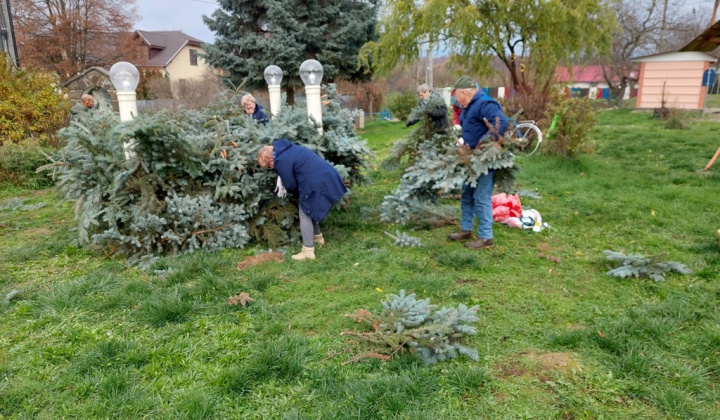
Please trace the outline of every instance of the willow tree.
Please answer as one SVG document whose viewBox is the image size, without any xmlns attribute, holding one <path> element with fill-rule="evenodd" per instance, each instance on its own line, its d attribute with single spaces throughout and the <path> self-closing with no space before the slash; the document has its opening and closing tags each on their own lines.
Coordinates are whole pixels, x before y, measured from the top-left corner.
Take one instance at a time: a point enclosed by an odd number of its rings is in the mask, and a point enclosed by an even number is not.
<svg viewBox="0 0 720 420">
<path fill-rule="evenodd" d="M 477 76 L 489 75 L 493 70 L 491 65 L 497 57 L 507 69 L 511 85 L 516 91 L 527 95 L 547 98 L 557 64 L 568 64 L 573 58 L 587 56 L 589 52 L 607 49 L 614 20 L 612 13 L 602 0 L 387 0 L 385 12 L 378 25 L 379 37 L 377 41 L 367 43 L 363 48 L 364 57 L 371 59 L 378 73 L 390 73 L 400 61 L 409 62 L 419 58 L 428 45 L 445 45 L 449 51 L 452 65 Z"/>
</svg>

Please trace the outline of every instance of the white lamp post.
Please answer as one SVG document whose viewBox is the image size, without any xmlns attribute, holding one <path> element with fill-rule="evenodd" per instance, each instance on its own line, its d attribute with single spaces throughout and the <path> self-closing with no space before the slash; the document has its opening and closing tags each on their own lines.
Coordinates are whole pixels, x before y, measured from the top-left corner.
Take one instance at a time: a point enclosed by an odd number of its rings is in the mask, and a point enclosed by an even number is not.
<svg viewBox="0 0 720 420">
<path fill-rule="evenodd" d="M 126 62 L 118 62 L 111 67 L 109 73 L 111 81 L 116 90 L 121 121 L 131 121 L 137 114 L 136 89 L 139 82 L 140 76 L 136 67 L 130 63 Z M 133 142 L 126 142 L 124 145 L 126 159 L 129 159 L 134 153 L 130 150 Z"/>
<path fill-rule="evenodd" d="M 322 134 L 322 119 L 321 96 L 321 89 L 320 84 L 322 80 L 323 72 L 323 67 L 318 61 L 311 59 L 303 62 L 300 67 L 300 76 L 305 85 L 306 99 L 307 104 L 308 116 L 316 120 L 321 125 L 318 129 L 319 133 Z"/>
<path fill-rule="evenodd" d="M 282 70 L 277 65 L 270 65 L 264 69 L 264 77 L 268 85 L 269 91 L 271 115 L 276 116 L 280 113 L 281 105 L 281 88 L 280 86 L 283 76 Z"/>
</svg>

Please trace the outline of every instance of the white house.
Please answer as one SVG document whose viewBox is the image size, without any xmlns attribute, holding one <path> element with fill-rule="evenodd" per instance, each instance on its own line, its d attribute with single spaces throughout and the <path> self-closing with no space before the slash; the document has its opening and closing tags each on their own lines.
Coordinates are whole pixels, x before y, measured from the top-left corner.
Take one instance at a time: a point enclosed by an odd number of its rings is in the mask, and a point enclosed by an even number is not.
<svg viewBox="0 0 720 420">
<path fill-rule="evenodd" d="M 137 30 L 135 35 L 140 41 L 146 52 L 145 62 L 136 64 L 138 68 L 144 71 L 149 70 L 160 72 L 172 82 L 184 80 L 199 79 L 205 77 L 213 69 L 198 55 L 205 52 L 201 45 L 205 42 L 179 31 L 151 31 Z"/>
</svg>

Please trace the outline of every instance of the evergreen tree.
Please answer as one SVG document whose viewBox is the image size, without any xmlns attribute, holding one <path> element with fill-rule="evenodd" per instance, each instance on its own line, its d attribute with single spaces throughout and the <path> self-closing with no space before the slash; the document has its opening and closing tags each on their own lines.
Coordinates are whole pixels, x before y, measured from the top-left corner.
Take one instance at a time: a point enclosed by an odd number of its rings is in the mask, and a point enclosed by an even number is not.
<svg viewBox="0 0 720 420">
<path fill-rule="evenodd" d="M 294 104 L 293 87 L 304 86 L 297 72 L 302 61 L 313 58 L 319 61 L 324 66 L 324 80 L 331 81 L 338 79 L 363 80 L 368 78 L 368 69 L 358 67 L 357 54 L 362 45 L 373 38 L 376 21 L 378 0 L 219 0 L 220 9 L 216 10 L 211 17 L 204 17 L 204 21 L 216 35 L 215 44 L 206 46 L 206 59 L 209 64 L 226 70 L 230 75 L 226 78 L 230 85 L 250 90 L 266 86 L 262 75 L 266 66 L 273 64 L 279 66 L 285 74 L 281 83 L 288 93 L 288 103 Z"/>
</svg>

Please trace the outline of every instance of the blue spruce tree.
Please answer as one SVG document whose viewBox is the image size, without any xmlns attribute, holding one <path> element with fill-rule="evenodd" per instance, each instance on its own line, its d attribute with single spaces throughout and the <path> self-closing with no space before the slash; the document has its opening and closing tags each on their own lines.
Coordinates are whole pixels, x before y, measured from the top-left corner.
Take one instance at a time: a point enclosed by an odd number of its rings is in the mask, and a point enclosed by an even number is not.
<svg viewBox="0 0 720 420">
<path fill-rule="evenodd" d="M 216 35 L 215 44 L 206 46 L 206 60 L 213 66 L 226 70 L 229 74 L 226 80 L 232 86 L 251 90 L 265 86 L 263 75 L 264 68 L 272 64 L 279 66 L 285 72 L 281 85 L 288 94 L 288 104 L 294 104 L 293 87 L 303 87 L 298 71 L 300 64 L 307 59 L 315 59 L 323 64 L 325 81 L 333 81 L 337 79 L 368 80 L 370 75 L 368 67 L 358 67 L 358 51 L 365 43 L 373 38 L 377 15 L 378 0 L 359 1 L 353 0 L 218 0 L 220 8 L 209 17 L 204 17 L 204 21 Z"/>
</svg>

